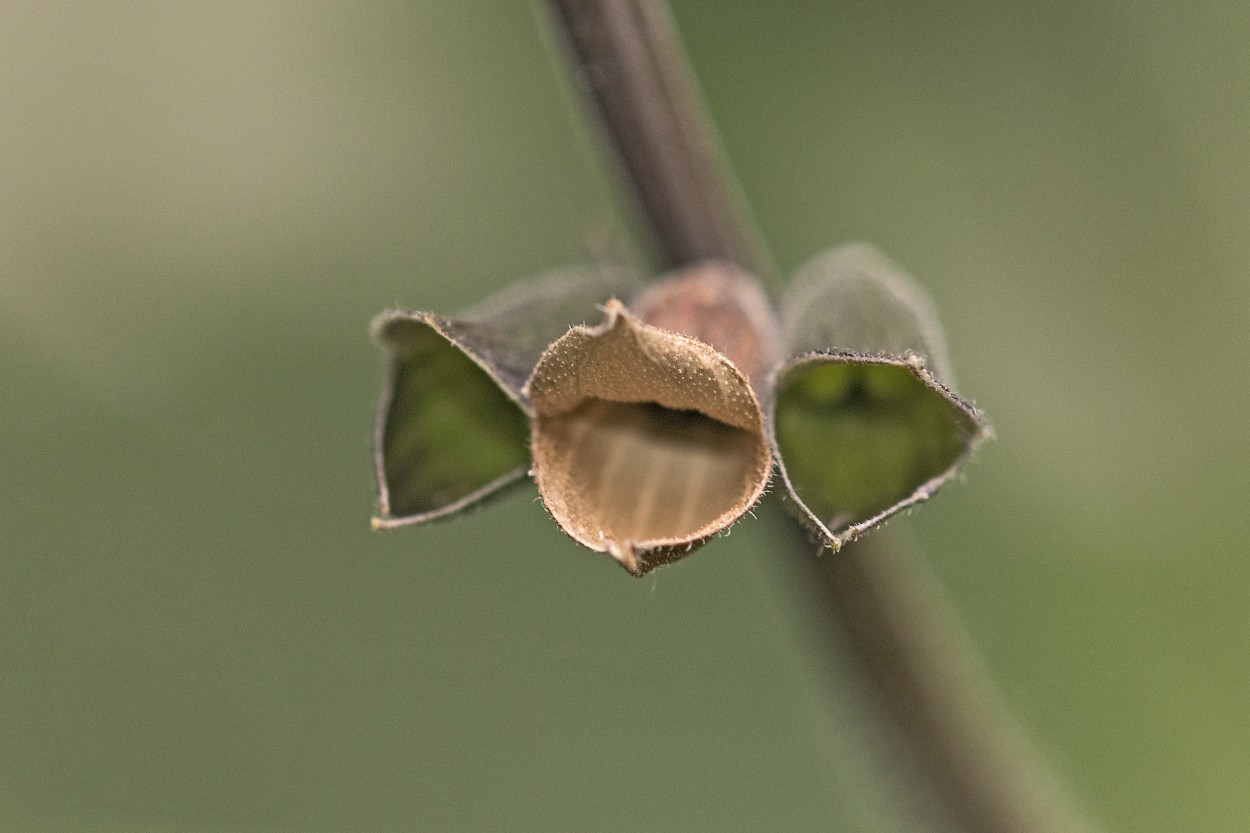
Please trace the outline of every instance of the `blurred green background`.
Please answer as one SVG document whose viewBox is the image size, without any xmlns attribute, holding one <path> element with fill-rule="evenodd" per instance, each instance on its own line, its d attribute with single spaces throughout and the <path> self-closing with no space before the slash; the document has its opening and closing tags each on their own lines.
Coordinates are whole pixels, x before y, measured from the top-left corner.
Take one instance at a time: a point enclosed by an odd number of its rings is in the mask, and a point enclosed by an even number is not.
<svg viewBox="0 0 1250 833">
<path fill-rule="evenodd" d="M 0 16 L 0 829 L 17 831 L 876 830 L 892 785 L 866 778 L 823 694 L 775 560 L 781 545 L 758 523 L 641 582 L 563 537 L 526 487 L 465 520 L 388 535 L 371 534 L 370 426 L 382 363 L 365 330 L 373 313 L 392 305 L 452 312 L 517 279 L 578 261 L 616 215 L 613 198 L 532 7 L 519 3 L 348 2 L 54 3 L 9 0 Z M 837 242 L 872 240 L 929 286 L 944 317 L 962 391 L 986 408 L 1000 434 L 957 484 L 908 521 L 1013 712 L 1090 814 L 1114 831 L 1241 830 L 1250 814 L 1250 562 L 1250 455 L 1246 411 L 1250 401 L 1250 6 L 1243 3 L 865 4 L 675 0 L 675 14 L 744 188 L 784 272 Z"/>
</svg>

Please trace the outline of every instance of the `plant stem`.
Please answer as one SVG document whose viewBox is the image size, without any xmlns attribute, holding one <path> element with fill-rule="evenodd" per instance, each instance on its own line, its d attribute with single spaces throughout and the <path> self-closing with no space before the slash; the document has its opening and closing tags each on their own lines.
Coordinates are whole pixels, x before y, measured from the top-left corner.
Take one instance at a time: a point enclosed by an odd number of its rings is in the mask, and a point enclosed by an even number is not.
<svg viewBox="0 0 1250 833">
<path fill-rule="evenodd" d="M 784 566 L 806 593 L 822 650 L 832 646 L 841 664 L 831 671 L 856 674 L 866 687 L 865 719 L 886 723 L 885 749 L 876 750 L 878 760 L 889 760 L 921 776 L 923 794 L 907 797 L 912 809 L 944 817 L 954 828 L 969 833 L 1068 833 L 1090 829 L 1076 814 L 1000 704 L 927 567 L 903 535 L 877 532 L 835 554 L 811 558 L 812 547 L 802 529 L 789 523 L 793 551 L 808 557 L 789 560 Z"/>
<path fill-rule="evenodd" d="M 627 186 L 632 190 L 658 249 L 664 267 L 675 268 L 703 260 L 724 259 L 756 272 L 765 264 L 742 216 L 744 208 L 728 175 L 710 121 L 706 118 L 666 8 L 662 4 L 637 0 L 550 0 L 572 55 L 578 79 L 594 101 L 610 144 L 621 160 Z"/>
<path fill-rule="evenodd" d="M 875 710 L 908 749 L 913 771 L 925 782 L 917 787 L 936 798 L 941 814 L 967 833 L 1038 833 L 1082 828 L 1072 823 L 1009 724 L 980 695 L 968 652 L 917 560 L 894 548 L 894 539 L 879 532 L 874 537 L 818 559 L 798 534 L 787 548 L 795 560 L 789 567 L 816 602 L 822 651 L 845 654 L 842 671 L 856 671 Z M 580 80 L 592 100 L 666 266 L 675 268 L 710 258 L 730 260 L 748 269 L 759 268 L 762 248 L 743 220 L 744 214 L 662 0 L 549 0 Z"/>
</svg>

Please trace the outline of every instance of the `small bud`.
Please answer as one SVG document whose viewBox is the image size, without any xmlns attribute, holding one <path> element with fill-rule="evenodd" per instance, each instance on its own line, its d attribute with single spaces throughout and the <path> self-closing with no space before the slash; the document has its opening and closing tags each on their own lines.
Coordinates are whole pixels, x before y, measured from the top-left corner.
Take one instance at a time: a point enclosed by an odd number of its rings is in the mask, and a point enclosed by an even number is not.
<svg viewBox="0 0 1250 833">
<path fill-rule="evenodd" d="M 772 463 L 761 407 L 746 377 L 727 357 L 703 341 L 645 324 L 614 300 L 607 305 L 605 321 L 596 327 L 577 326 L 549 347 L 539 361 L 526 389 L 537 414 L 532 430 L 532 451 L 537 485 L 548 510 L 566 533 L 592 550 L 608 553 L 636 576 L 681 557 L 734 523 L 760 498 L 768 479 Z"/>
<path fill-rule="evenodd" d="M 636 315 L 646 323 L 659 328 L 693 337 L 717 349 L 733 362 L 752 381 L 761 381 L 778 358 L 779 346 L 777 327 L 769 301 L 755 278 L 730 263 L 711 261 L 684 269 L 647 288 L 631 306 Z"/>
</svg>

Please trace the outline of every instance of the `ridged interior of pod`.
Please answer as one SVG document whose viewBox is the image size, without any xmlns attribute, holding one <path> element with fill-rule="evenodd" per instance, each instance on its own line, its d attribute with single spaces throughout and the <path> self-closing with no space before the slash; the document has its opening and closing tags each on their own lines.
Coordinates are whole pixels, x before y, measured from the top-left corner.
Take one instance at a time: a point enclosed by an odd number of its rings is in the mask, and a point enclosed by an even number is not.
<svg viewBox="0 0 1250 833">
<path fill-rule="evenodd" d="M 636 575 L 671 557 L 650 558 L 648 552 L 682 553 L 732 524 L 760 498 L 770 472 L 771 458 L 760 406 L 745 376 L 726 357 L 701 341 L 643 324 L 613 303 L 602 326 L 576 327 L 552 345 L 539 362 L 527 390 L 538 415 L 531 432 L 535 474 L 543 500 L 561 527 L 581 544 L 609 553 Z"/>
</svg>

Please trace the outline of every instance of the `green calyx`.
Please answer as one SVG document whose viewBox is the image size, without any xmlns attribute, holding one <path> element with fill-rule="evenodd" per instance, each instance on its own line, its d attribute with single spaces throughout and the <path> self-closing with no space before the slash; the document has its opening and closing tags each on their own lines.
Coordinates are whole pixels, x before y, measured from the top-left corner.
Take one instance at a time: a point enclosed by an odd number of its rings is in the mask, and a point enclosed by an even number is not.
<svg viewBox="0 0 1250 833">
<path fill-rule="evenodd" d="M 528 462 L 528 421 L 519 404 L 509 396 L 495 378 L 441 333 L 431 322 L 405 318 L 392 320 L 381 334 L 392 354 L 391 382 L 382 420 L 378 446 L 380 480 L 385 487 L 382 524 L 389 518 L 424 518 L 453 512 L 482 493 L 524 475 Z"/>
<path fill-rule="evenodd" d="M 808 517 L 824 529 L 834 546 L 858 533 L 858 528 L 928 497 L 953 471 L 983 429 L 971 408 L 938 385 L 917 362 L 835 354 L 813 354 L 794 361 L 779 374 L 774 420 L 775 439 L 787 487 Z"/>
</svg>

